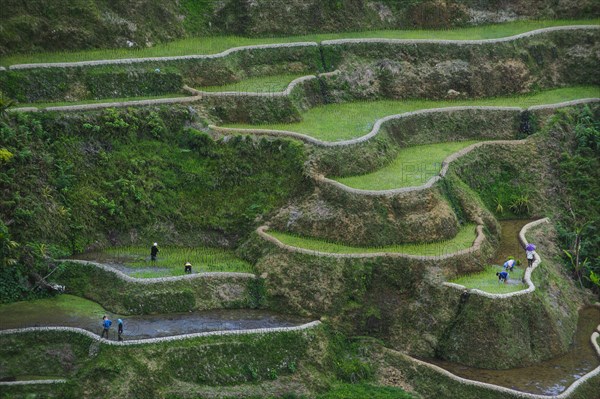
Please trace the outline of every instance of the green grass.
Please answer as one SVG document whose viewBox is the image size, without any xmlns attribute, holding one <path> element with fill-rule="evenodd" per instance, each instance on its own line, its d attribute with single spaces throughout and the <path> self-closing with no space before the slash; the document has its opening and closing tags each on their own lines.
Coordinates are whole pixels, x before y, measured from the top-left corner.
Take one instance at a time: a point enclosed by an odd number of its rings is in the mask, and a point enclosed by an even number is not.
<svg viewBox="0 0 600 399">
<path fill-rule="evenodd" d="M 469 224 L 461 227 L 458 233 L 454 238 L 449 240 L 429 243 L 411 244 L 404 244 L 376 247 L 358 247 L 307 237 L 303 237 L 281 232 L 269 230 L 268 233 L 283 243 L 295 247 L 302 248 L 329 253 L 375 253 L 380 252 L 401 253 L 411 255 L 439 256 L 451 253 L 471 247 L 475 239 L 476 235 L 475 225 Z"/>
<path fill-rule="evenodd" d="M 284 91 L 294 79 L 311 74 L 307 72 L 300 74 L 291 74 L 255 77 L 247 79 L 237 82 L 220 86 L 214 86 L 198 87 L 196 88 L 203 91 L 216 92 L 232 91 L 241 92 L 252 92 L 271 93 Z"/>
<path fill-rule="evenodd" d="M 25 315 L 34 312 L 40 312 L 45 309 L 50 312 L 58 310 L 70 315 L 87 317 L 91 314 L 102 315 L 106 312 L 99 304 L 80 297 L 66 294 L 62 294 L 51 298 L 47 298 L 28 301 L 23 301 L 0 305 L 0 320 L 7 320 L 10 318 L 17 318 L 21 315 Z"/>
<path fill-rule="evenodd" d="M 253 272 L 252 267 L 249 263 L 235 256 L 232 250 L 205 247 L 187 248 L 169 246 L 159 247 L 158 261 L 152 262 L 149 258 L 149 248 L 138 246 L 110 248 L 99 254 L 98 258 L 102 261 L 103 257 L 115 259 L 129 267 L 141 269 L 133 275 L 142 278 L 165 276 L 163 272 L 152 270 L 143 270 L 148 267 L 170 269 L 169 275 L 184 275 L 184 264 L 189 261 L 192 265 L 193 272 Z"/>
<path fill-rule="evenodd" d="M 156 96 L 132 97 L 116 98 L 95 99 L 67 102 L 69 101 L 55 102 L 45 102 L 23 103 L 16 103 L 14 107 L 36 107 L 40 108 L 62 106 L 80 105 L 87 104 L 94 104 L 114 102 L 124 102 L 142 100 L 146 100 L 168 98 L 188 97 L 189 95 L 184 94 L 180 93 L 174 93 L 170 94 L 167 94 Z"/>
<path fill-rule="evenodd" d="M 233 36 L 225 36 L 183 39 L 142 49 L 110 49 L 69 52 L 51 52 L 13 55 L 0 58 L 0 65 L 6 66 L 25 63 L 70 62 L 109 59 L 172 56 L 196 54 L 215 54 L 233 47 L 262 44 L 268 44 L 307 41 L 314 41 L 319 42 L 324 40 L 350 38 L 385 38 L 408 39 L 444 39 L 465 40 L 501 38 L 537 29 L 554 26 L 600 24 L 599 18 L 584 20 L 554 20 L 514 21 L 500 24 L 443 30 L 387 30 L 318 34 L 283 37 L 249 38 Z"/>
<path fill-rule="evenodd" d="M 498 282 L 498 278 L 495 273 L 503 270 L 502 266 L 493 265 L 489 265 L 481 272 L 468 275 L 450 281 L 453 283 L 459 284 L 471 289 L 475 288 L 486 292 L 499 294 L 508 293 L 519 291 L 527 288 L 527 286 L 521 282 L 524 275 L 524 267 L 516 267 L 513 272 L 509 272 L 509 280 L 515 280 L 520 283 L 514 284 L 502 284 Z"/>
<path fill-rule="evenodd" d="M 330 104 L 313 108 L 302 114 L 303 121 L 295 123 L 263 124 L 259 125 L 241 124 L 225 124 L 226 127 L 243 128 L 287 130 L 305 134 L 321 140 L 330 141 L 345 140 L 363 136 L 369 132 L 377 120 L 386 116 L 424 109 L 458 106 L 506 106 L 527 107 L 536 105 L 549 104 L 584 98 L 600 97 L 600 88 L 596 86 L 579 86 L 544 91 L 528 95 L 482 99 L 448 100 L 392 100 L 366 101 Z"/>
<path fill-rule="evenodd" d="M 432 177 L 438 175 L 441 168 L 442 161 L 448 156 L 478 141 L 462 141 L 460 142 L 449 142 L 415 146 L 402 149 L 394 161 L 386 167 L 375 172 L 363 175 L 340 178 L 334 179 L 352 188 L 370 190 L 384 190 L 404 187 L 417 186 L 425 183 Z"/>
</svg>

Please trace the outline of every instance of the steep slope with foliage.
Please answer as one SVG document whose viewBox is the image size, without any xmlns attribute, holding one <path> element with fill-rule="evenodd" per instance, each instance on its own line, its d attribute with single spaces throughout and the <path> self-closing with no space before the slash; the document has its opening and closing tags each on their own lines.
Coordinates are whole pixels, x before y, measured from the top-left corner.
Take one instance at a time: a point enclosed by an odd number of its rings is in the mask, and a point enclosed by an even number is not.
<svg viewBox="0 0 600 399">
<path fill-rule="evenodd" d="M 588 17 L 600 15 L 600 6 L 593 0 L 534 1 L 512 0 L 499 2 L 495 0 L 476 1 L 470 0 L 424 0 L 402 1 L 386 0 L 326 0 L 293 0 L 283 3 L 279 0 L 219 0 L 114 0 L 110 1 L 92 0 L 32 0 L 25 2 L 18 0 L 3 0 L 3 16 L 0 26 L 0 55 L 19 52 L 54 51 L 96 48 L 134 47 L 141 48 L 183 37 L 221 34 L 246 36 L 293 35 L 315 32 L 334 32 L 376 29 L 446 28 L 519 19 Z"/>
<path fill-rule="evenodd" d="M 112 109 L 86 114 L 15 114 L 0 123 L 0 191 L 2 195 L 0 206 L 3 258 L 19 258 L 20 267 L 33 262 L 36 257 L 63 255 L 106 244 L 142 243 L 153 242 L 193 245 L 200 243 L 225 246 L 231 245 L 257 225 L 265 214 L 285 203 L 286 199 L 304 189 L 306 182 L 302 173 L 305 157 L 302 145 L 288 140 L 256 139 L 241 136 L 225 137 L 216 141 L 207 134 L 185 126 L 198 122 L 198 116 L 185 107 L 119 110 Z M 12 248 L 11 240 L 18 242 L 21 248 Z"/>
</svg>

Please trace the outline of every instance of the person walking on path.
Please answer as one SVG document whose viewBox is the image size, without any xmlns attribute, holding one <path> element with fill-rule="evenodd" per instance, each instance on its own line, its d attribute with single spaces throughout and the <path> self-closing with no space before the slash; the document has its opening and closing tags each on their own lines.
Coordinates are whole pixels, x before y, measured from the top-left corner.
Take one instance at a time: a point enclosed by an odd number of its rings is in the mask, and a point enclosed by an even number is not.
<svg viewBox="0 0 600 399">
<path fill-rule="evenodd" d="M 186 262 L 184 266 L 184 272 L 187 274 L 191 274 L 192 272 L 192 264 L 190 262 Z"/>
<path fill-rule="evenodd" d="M 106 339 L 110 338 L 109 337 L 109 328 L 111 327 L 112 323 L 112 321 L 105 315 L 104 314 L 102 321 L 103 319 L 102 324 L 103 330 L 101 334 L 101 338 L 103 338 L 106 333 Z"/>
<path fill-rule="evenodd" d="M 122 336 L 123 332 L 123 323 L 122 319 L 118 319 L 118 341 L 122 341 L 123 340 Z"/>
<path fill-rule="evenodd" d="M 533 244 L 528 244 L 525 249 L 526 249 L 526 256 L 528 263 L 528 267 L 532 267 L 535 260 L 535 252 L 536 246 Z"/>
<path fill-rule="evenodd" d="M 156 261 L 157 259 L 157 255 L 159 251 L 158 246 L 159 245 L 155 242 L 151 248 L 150 253 L 151 251 L 151 261 Z"/>
</svg>

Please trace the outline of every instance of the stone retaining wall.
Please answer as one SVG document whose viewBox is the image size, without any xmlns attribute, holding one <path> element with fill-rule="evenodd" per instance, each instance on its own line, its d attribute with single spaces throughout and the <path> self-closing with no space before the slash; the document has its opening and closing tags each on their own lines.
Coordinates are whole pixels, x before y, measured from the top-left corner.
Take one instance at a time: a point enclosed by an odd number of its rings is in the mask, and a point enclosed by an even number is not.
<svg viewBox="0 0 600 399">
<path fill-rule="evenodd" d="M 528 37 L 536 36 L 550 32 L 565 31 L 573 30 L 600 29 L 599 25 L 579 25 L 575 26 L 559 26 L 539 29 L 507 37 L 493 39 L 461 40 L 418 39 L 389 39 L 367 38 L 325 40 L 321 42 L 321 46 L 328 46 L 342 44 L 367 43 L 387 43 L 410 44 L 428 43 L 437 44 L 475 45 L 482 44 L 488 44 L 508 42 Z"/>
<path fill-rule="evenodd" d="M 318 46 L 317 42 L 296 42 L 292 43 L 288 43 L 257 45 L 243 46 L 231 48 L 216 54 L 189 55 L 183 56 L 159 57 L 131 58 L 104 60 L 85 61 L 75 62 L 53 63 L 42 63 L 20 64 L 12 65 L 8 67 L 9 70 L 24 69 L 47 68 L 67 68 L 106 65 L 112 65 L 131 64 L 153 62 L 163 62 L 185 60 L 196 60 L 222 58 L 234 53 L 253 50 L 266 49 L 296 47 L 307 47 Z"/>
<path fill-rule="evenodd" d="M 519 114 L 525 111 L 536 112 L 542 110 L 555 109 L 589 103 L 600 102 L 600 98 L 593 98 L 589 99 L 583 99 L 547 105 L 531 107 L 525 109 L 517 107 L 474 106 L 462 106 L 438 108 L 420 110 L 387 116 L 376 121 L 370 132 L 363 136 L 354 139 L 337 141 L 333 142 L 320 140 L 304 134 L 291 131 L 266 129 L 252 129 L 228 128 L 211 125 L 210 128 L 222 133 L 231 133 L 280 136 L 298 139 L 310 144 L 323 147 L 344 147 L 359 144 L 369 140 L 379 134 L 381 129 L 387 122 L 398 119 L 409 118 L 426 114 L 445 112 L 450 113 L 458 111 L 472 110 L 493 111 L 511 111 Z"/>
<path fill-rule="evenodd" d="M 261 300 L 260 287 L 262 280 L 249 273 L 204 273 L 148 279 L 131 277 L 109 266 L 87 261 L 77 261 L 67 260 L 67 266 L 54 274 L 55 282 L 65 286 L 66 292 L 92 300 L 100 304 L 109 311 L 122 314 L 142 314 L 165 313 L 227 308 L 256 308 Z"/>
<path fill-rule="evenodd" d="M 524 274 L 523 281 L 529 288 L 515 292 L 503 294 L 496 294 L 490 293 L 476 289 L 468 289 L 469 293 L 478 295 L 492 299 L 502 299 L 519 296 L 530 294 L 535 291 L 535 286 L 531 279 L 531 276 L 534 270 L 538 267 L 541 262 L 541 257 L 535 252 L 535 260 L 532 267 L 527 267 Z M 524 226 L 519 233 L 519 241 L 524 249 L 528 242 L 525 236 L 528 230 L 544 223 L 549 223 L 548 217 L 531 222 Z M 467 290 L 467 288 L 458 284 L 448 282 L 444 282 L 443 285 L 452 288 L 462 291 Z"/>
<path fill-rule="evenodd" d="M 138 278 L 132 277 L 108 265 L 96 262 L 90 261 L 70 259 L 63 259 L 58 262 L 69 262 L 93 266 L 115 274 L 120 279 L 130 283 L 139 284 L 157 284 L 169 282 L 190 280 L 199 279 L 213 279 L 233 277 L 242 278 L 254 279 L 258 278 L 254 274 L 238 272 L 207 272 L 190 274 L 179 276 L 175 276 L 155 278 Z"/>
<path fill-rule="evenodd" d="M 226 330 L 187 334 L 165 337 L 123 341 L 112 341 L 98 336 L 98 335 L 84 329 L 73 327 L 33 327 L 5 330 L 0 330 L 0 335 L 23 334 L 33 332 L 57 331 L 62 332 L 72 332 L 84 335 L 103 344 L 115 346 L 126 346 L 152 344 L 192 339 L 201 337 L 214 336 L 246 335 L 249 334 L 267 334 L 280 332 L 301 331 L 317 327 L 322 323 L 318 320 L 297 326 L 235 330 Z"/>
<path fill-rule="evenodd" d="M 265 232 L 269 226 L 259 226 L 256 231 L 259 236 L 263 239 L 286 251 L 316 256 L 336 258 L 370 258 L 385 257 L 400 258 L 420 260 L 440 260 L 449 259 L 455 257 L 480 251 L 481 247 L 485 241 L 485 236 L 483 232 L 483 225 L 479 224 L 476 229 L 477 235 L 472 246 L 469 248 L 452 253 L 435 256 L 430 256 L 412 255 L 401 253 L 388 252 L 366 253 L 332 253 L 313 250 L 291 246 L 283 243 L 274 237 Z"/>
</svg>

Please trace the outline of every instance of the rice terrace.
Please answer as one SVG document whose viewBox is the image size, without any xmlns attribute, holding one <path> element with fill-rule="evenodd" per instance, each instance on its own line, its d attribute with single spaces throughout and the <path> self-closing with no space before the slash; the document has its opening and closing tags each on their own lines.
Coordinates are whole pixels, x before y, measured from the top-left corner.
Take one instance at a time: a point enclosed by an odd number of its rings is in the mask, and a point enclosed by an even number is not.
<svg viewBox="0 0 600 399">
<path fill-rule="evenodd" d="M 1 0 L 0 23 L 0 398 L 327 399 L 600 399 L 600 2 L 595 0 Z"/>
</svg>

